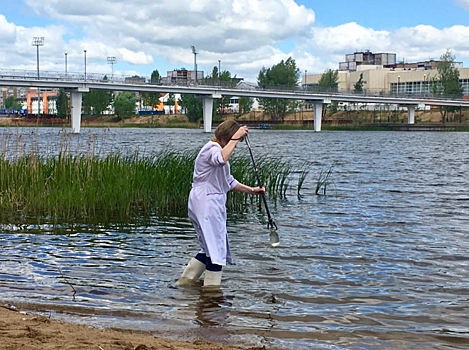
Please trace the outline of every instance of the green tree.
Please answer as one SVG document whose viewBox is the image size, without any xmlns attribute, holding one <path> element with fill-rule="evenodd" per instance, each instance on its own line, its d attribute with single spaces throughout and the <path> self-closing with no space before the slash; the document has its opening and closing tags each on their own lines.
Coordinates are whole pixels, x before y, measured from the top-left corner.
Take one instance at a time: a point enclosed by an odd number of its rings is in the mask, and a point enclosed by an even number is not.
<svg viewBox="0 0 469 350">
<path fill-rule="evenodd" d="M 59 89 L 59 91 L 57 97 L 56 105 L 57 113 L 57 117 L 60 118 L 65 119 L 69 118 L 70 114 L 69 99 L 66 92 L 62 89 Z"/>
<path fill-rule="evenodd" d="M 214 66 L 211 73 L 206 76 L 203 80 L 199 81 L 199 84 L 212 85 L 221 85 L 227 87 L 235 87 L 238 81 L 237 77 L 231 75 L 230 71 L 225 70 L 223 71 L 219 71 L 217 66 Z"/>
<path fill-rule="evenodd" d="M 115 112 L 119 120 L 131 117 L 135 113 L 136 107 L 136 98 L 135 93 L 131 92 L 120 92 L 114 100 L 114 106 Z"/>
<path fill-rule="evenodd" d="M 236 75 L 232 76 L 230 72 L 226 70 L 219 72 L 218 67 L 214 66 L 211 73 L 206 76 L 202 81 L 199 81 L 199 85 L 209 85 L 213 86 L 220 85 L 226 87 L 235 87 L 238 82 Z M 213 109 L 215 113 L 223 113 L 225 109 L 229 106 L 230 100 L 232 96 L 225 95 L 220 99 L 214 100 Z"/>
<path fill-rule="evenodd" d="M 152 93 L 144 92 L 146 93 L 142 93 L 141 97 L 144 106 L 148 106 L 152 108 L 153 110 L 160 102 L 161 93 Z"/>
<path fill-rule="evenodd" d="M 160 83 L 161 79 L 161 77 L 157 69 L 155 69 L 151 74 L 150 81 L 152 84 L 156 84 Z"/>
<path fill-rule="evenodd" d="M 463 89 L 459 81 L 459 70 L 455 66 L 455 57 L 449 48 L 440 58 L 437 68 L 438 74 L 432 81 L 432 93 L 441 94 L 449 96 L 453 98 L 461 98 L 463 94 Z M 447 111 L 454 111 L 454 107 L 440 107 L 440 112 L 443 124 L 447 118 Z"/>
<path fill-rule="evenodd" d="M 449 49 L 440 57 L 440 61 L 437 66 L 439 81 L 442 89 L 442 93 L 446 95 L 450 95 L 454 97 L 461 97 L 463 94 L 463 90 L 461 85 L 459 81 L 459 70 L 455 66 L 455 57 Z"/>
<path fill-rule="evenodd" d="M 258 74 L 258 84 L 261 88 L 274 87 L 282 87 L 295 88 L 298 86 L 299 76 L 299 69 L 296 65 L 295 60 L 290 57 L 285 61 L 283 60 L 270 68 L 263 67 Z M 265 112 L 269 113 L 272 119 L 277 120 L 283 120 L 288 112 L 293 111 L 297 104 L 296 101 L 291 101 L 280 99 L 259 99 L 259 104 Z"/>
<path fill-rule="evenodd" d="M 203 106 L 202 99 L 198 98 L 193 94 L 182 94 L 179 102 L 182 108 L 184 109 L 188 119 L 191 122 L 197 122 L 203 118 Z"/>
<path fill-rule="evenodd" d="M 337 92 L 338 90 L 338 71 L 336 70 L 329 69 L 323 73 L 318 83 L 318 88 L 319 86 L 320 91 Z M 338 111 L 338 102 L 334 101 L 325 108 L 323 110 L 323 117 L 328 109 L 332 114 Z"/>
<path fill-rule="evenodd" d="M 219 85 L 230 88 L 234 88 L 239 80 L 236 79 L 236 75 L 232 77 L 230 72 L 226 70 L 223 71 L 219 73 Z M 217 103 L 214 103 L 214 107 L 215 111 L 220 110 L 224 111 L 229 107 L 232 96 L 230 95 L 226 95 L 222 97 L 223 98 L 217 100 Z"/>
<path fill-rule="evenodd" d="M 175 98 L 174 94 L 170 93 L 167 100 L 166 104 L 169 106 L 169 111 L 171 115 L 172 113 L 172 107 L 174 107 L 176 100 L 175 102 Z"/>
<path fill-rule="evenodd" d="M 327 71 L 322 74 L 318 84 L 321 91 L 331 91 L 336 92 L 338 89 L 338 71 L 336 70 L 328 69 Z"/>
<path fill-rule="evenodd" d="M 91 115 L 102 115 L 103 112 L 108 109 L 112 102 L 113 96 L 111 91 L 101 90 L 90 90 L 90 92 L 83 94 L 83 101 L 82 99 L 84 113 Z"/>
<path fill-rule="evenodd" d="M 19 103 L 17 99 L 13 96 L 9 96 L 5 99 L 4 106 L 7 109 L 21 109 L 22 107 L 21 103 Z"/>
<path fill-rule="evenodd" d="M 214 66 L 211 73 L 206 76 L 201 83 L 202 83 L 205 85 L 218 85 L 220 82 L 219 71 L 217 66 Z"/>
<path fill-rule="evenodd" d="M 354 85 L 354 92 L 357 93 L 362 93 L 363 91 L 363 87 L 366 83 L 363 78 L 363 73 L 360 73 L 360 75 L 359 79 Z"/>
<path fill-rule="evenodd" d="M 245 97 L 240 97 L 238 101 L 239 101 L 239 114 L 243 114 L 248 113 L 251 111 L 254 101 L 253 98 Z"/>
</svg>

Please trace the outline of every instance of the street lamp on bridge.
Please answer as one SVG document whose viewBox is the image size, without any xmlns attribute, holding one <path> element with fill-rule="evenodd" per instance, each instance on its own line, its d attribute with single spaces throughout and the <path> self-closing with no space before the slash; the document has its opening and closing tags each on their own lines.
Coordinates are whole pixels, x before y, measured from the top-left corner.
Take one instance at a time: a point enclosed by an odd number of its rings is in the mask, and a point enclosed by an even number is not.
<svg viewBox="0 0 469 350">
<path fill-rule="evenodd" d="M 192 50 L 192 52 L 194 55 L 194 64 L 195 80 L 195 85 L 197 85 L 197 64 L 196 57 L 198 53 L 195 48 L 195 46 L 191 46 Z"/>
<path fill-rule="evenodd" d="M 84 49 L 84 77 L 85 83 L 87 78 L 86 71 L 86 55 L 87 51 L 88 50 Z"/>
<path fill-rule="evenodd" d="M 36 46 L 37 48 L 37 77 L 38 81 L 40 79 L 39 60 L 39 46 L 44 46 L 44 37 L 33 37 L 32 44 L 32 46 Z M 38 86 L 37 90 L 38 94 L 38 116 L 40 113 L 40 91 Z"/>
<path fill-rule="evenodd" d="M 116 57 L 107 57 L 107 63 L 111 65 L 112 69 L 111 80 L 113 80 L 113 66 L 116 62 Z"/>
<path fill-rule="evenodd" d="M 67 60 L 68 53 L 66 52 L 64 53 L 65 57 L 65 75 L 66 79 L 68 77 L 68 73 Z"/>
</svg>

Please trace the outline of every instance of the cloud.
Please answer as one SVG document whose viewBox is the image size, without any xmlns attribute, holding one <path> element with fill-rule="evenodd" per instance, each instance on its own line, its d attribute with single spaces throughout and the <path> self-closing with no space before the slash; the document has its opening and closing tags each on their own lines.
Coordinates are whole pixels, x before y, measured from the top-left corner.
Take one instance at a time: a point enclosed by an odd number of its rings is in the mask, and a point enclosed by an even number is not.
<svg viewBox="0 0 469 350">
<path fill-rule="evenodd" d="M 33 37 L 45 37 L 45 46 L 40 47 L 40 55 L 41 69 L 45 69 L 52 70 L 55 66 L 55 62 L 57 57 L 63 57 L 61 50 L 65 45 L 63 38 L 66 31 L 64 27 L 55 25 L 44 27 L 35 27 L 27 28 L 22 26 L 18 26 L 13 23 L 7 21 L 3 15 L 0 15 L 0 39 L 3 44 L 0 49 L 0 64 L 2 68 L 12 68 L 30 70 L 36 70 L 36 48 L 32 46 L 32 41 Z"/>
<path fill-rule="evenodd" d="M 189 47 L 194 44 L 199 52 L 200 62 L 213 53 L 220 57 L 226 54 L 245 56 L 248 61 L 243 63 L 253 62 L 243 53 L 251 51 L 253 56 L 257 56 L 257 52 L 269 51 L 269 47 L 290 38 L 305 35 L 315 20 L 314 11 L 298 4 L 293 0 L 221 0 L 217 1 L 203 0 L 162 0 L 158 1 L 142 0 L 131 1 L 123 0 L 83 0 L 79 2 L 71 2 L 67 0 L 43 0 L 40 5 L 36 0 L 25 0 L 37 15 L 77 25 L 81 28 L 85 35 L 84 40 L 90 43 L 99 43 L 108 47 L 116 47 L 113 56 L 117 56 L 118 60 L 139 64 L 151 64 L 150 56 L 163 56 L 168 63 L 189 65 L 193 58 Z"/>
<path fill-rule="evenodd" d="M 10 44 L 15 42 L 16 38 L 16 27 L 14 24 L 10 23 L 6 20 L 5 16 L 1 15 L 0 16 L 0 41 L 4 44 Z"/>
<path fill-rule="evenodd" d="M 153 46 L 183 47 L 188 48 L 192 45 L 196 45 L 202 50 L 224 52 L 234 52 L 255 48 L 261 45 L 270 45 L 296 35 L 307 29 L 315 20 L 314 12 L 296 4 L 294 0 L 274 0 L 270 1 L 254 0 L 221 0 L 217 1 L 201 0 L 171 0 L 149 1 L 105 0 L 99 1 L 85 0 L 78 2 L 71 2 L 67 0 L 43 0 L 40 5 L 36 0 L 27 0 L 28 5 L 39 15 L 82 25 L 85 33 L 88 37 L 104 42 L 110 42 L 114 44 L 131 43 L 140 50 L 151 50 Z"/>
<path fill-rule="evenodd" d="M 369 48 L 374 51 L 378 51 L 390 45 L 390 33 L 387 31 L 376 31 L 372 29 L 361 26 L 354 22 L 345 24 L 334 27 L 325 27 L 327 28 L 316 27 L 312 29 L 313 42 L 315 46 L 326 49 L 330 52 L 344 52 L 344 50 L 361 50 Z"/>
<path fill-rule="evenodd" d="M 119 65 L 127 62 L 126 71 L 148 72 L 156 68 L 164 75 L 166 67 L 191 69 L 194 64 L 190 46 L 194 44 L 199 53 L 197 60 L 200 68 L 207 72 L 221 60 L 221 67 L 253 82 L 262 66 L 269 67 L 290 56 L 294 58 L 301 71 L 321 72 L 328 68 L 337 68 L 339 62 L 345 59 L 344 55 L 359 50 L 369 49 L 374 52 L 392 52 L 398 54 L 398 58 L 413 61 L 439 58 L 447 48 L 451 48 L 459 61 L 469 59 L 469 26 L 458 25 L 440 29 L 427 24 L 390 30 L 378 30 L 352 22 L 330 27 L 315 25 L 315 11 L 298 4 L 293 0 L 135 0 L 83 0 L 79 2 L 66 0 L 25 0 L 35 14 L 42 18 L 49 18 L 55 25 L 27 28 L 10 23 L 4 16 L 0 15 L 0 40 L 5 44 L 0 49 L 0 66 L 22 69 L 35 69 L 36 62 L 35 49 L 30 43 L 33 36 L 45 36 L 45 46 L 40 48 L 41 69 L 64 71 L 64 52 L 68 53 L 68 71 L 83 71 L 83 49 L 87 49 L 87 62 L 90 72 L 109 72 L 110 68 L 105 61 L 108 56 L 115 56 Z M 461 5 L 469 7 L 469 0 L 455 0 Z"/>
</svg>

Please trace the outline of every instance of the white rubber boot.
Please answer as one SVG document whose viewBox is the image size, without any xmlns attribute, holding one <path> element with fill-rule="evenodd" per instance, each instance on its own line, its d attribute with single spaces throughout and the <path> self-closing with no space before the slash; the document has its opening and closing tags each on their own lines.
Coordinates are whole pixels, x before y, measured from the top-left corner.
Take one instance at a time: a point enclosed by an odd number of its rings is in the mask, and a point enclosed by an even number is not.
<svg viewBox="0 0 469 350">
<path fill-rule="evenodd" d="M 203 287 L 207 287 L 213 289 L 219 289 L 221 285 L 222 273 L 222 271 L 215 272 L 213 271 L 209 271 L 207 270 L 205 274 L 204 283 Z"/>
<path fill-rule="evenodd" d="M 176 282 L 181 286 L 185 285 L 189 285 L 195 283 L 200 277 L 205 270 L 206 266 L 205 264 L 194 258 L 192 258 L 184 270 L 182 274 L 180 279 Z"/>
</svg>

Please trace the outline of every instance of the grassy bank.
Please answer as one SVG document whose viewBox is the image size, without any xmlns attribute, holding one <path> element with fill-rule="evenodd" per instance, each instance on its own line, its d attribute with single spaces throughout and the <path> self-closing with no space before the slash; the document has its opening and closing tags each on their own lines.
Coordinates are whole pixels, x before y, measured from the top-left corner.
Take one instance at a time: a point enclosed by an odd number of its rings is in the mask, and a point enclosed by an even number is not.
<svg viewBox="0 0 469 350">
<path fill-rule="evenodd" d="M 380 124 L 372 125 L 374 124 L 360 125 L 347 125 L 343 126 L 323 125 L 321 130 L 340 131 L 452 131 L 469 131 L 469 125 L 453 124 L 430 124 L 415 124 L 411 125 L 405 124 Z"/>
<path fill-rule="evenodd" d="M 171 216 L 186 215 L 188 197 L 191 187 L 193 169 L 196 153 L 166 151 L 148 156 L 113 154 L 100 157 L 85 155 L 62 154 L 58 156 L 41 157 L 33 155 L 26 155 L 10 158 L 4 156 L 0 158 L 0 218 L 4 219 L 32 218 L 46 218 L 50 220 L 78 220 L 82 222 L 91 221 L 123 220 L 135 216 Z M 274 199 L 285 196 L 293 172 L 290 164 L 279 160 L 263 158 L 258 161 L 259 172 L 264 181 L 270 197 Z M 235 157 L 231 163 L 233 175 L 243 183 L 254 185 L 255 181 L 250 159 L 246 157 Z M 228 210 L 243 210 L 247 203 L 259 199 L 239 193 L 229 193 Z"/>
<path fill-rule="evenodd" d="M 274 124 L 270 126 L 270 129 L 275 130 L 314 130 L 314 127 L 312 126 L 299 125 L 285 124 Z"/>
</svg>

